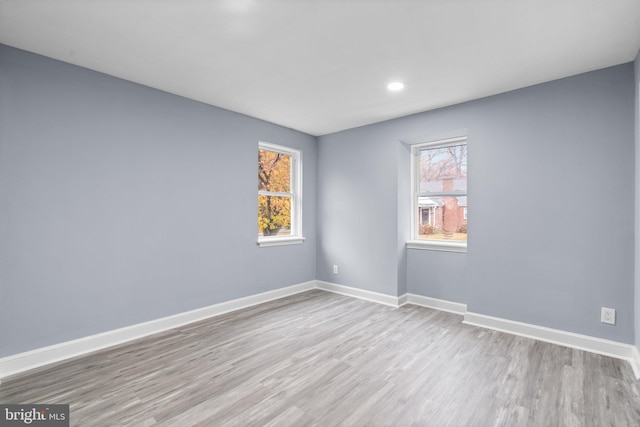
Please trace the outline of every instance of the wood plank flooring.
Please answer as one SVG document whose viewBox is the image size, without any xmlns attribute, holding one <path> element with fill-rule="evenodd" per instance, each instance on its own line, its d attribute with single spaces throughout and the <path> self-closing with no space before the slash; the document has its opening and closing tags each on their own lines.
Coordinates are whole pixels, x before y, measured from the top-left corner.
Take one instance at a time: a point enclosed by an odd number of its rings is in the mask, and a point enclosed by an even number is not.
<svg viewBox="0 0 640 427">
<path fill-rule="evenodd" d="M 628 362 L 461 324 L 461 316 L 414 306 L 394 308 L 321 291 L 311 291 L 185 326 L 123 345 L 5 379 L 0 386 L 0 403 L 69 403 L 72 425 L 80 426 L 436 426 L 640 426 L 640 390 Z"/>
</svg>

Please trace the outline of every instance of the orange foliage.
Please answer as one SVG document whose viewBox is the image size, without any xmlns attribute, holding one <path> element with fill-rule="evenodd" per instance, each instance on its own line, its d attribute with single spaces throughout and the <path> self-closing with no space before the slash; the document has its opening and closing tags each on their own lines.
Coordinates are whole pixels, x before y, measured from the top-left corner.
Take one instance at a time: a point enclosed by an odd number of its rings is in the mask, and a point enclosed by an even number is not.
<svg viewBox="0 0 640 427">
<path fill-rule="evenodd" d="M 289 155 L 267 150 L 259 150 L 258 175 L 258 191 L 273 193 L 291 193 L 291 156 Z M 260 233 L 266 236 L 281 234 L 289 234 L 285 231 L 291 227 L 291 195 L 263 194 L 258 195 L 258 228 Z"/>
</svg>

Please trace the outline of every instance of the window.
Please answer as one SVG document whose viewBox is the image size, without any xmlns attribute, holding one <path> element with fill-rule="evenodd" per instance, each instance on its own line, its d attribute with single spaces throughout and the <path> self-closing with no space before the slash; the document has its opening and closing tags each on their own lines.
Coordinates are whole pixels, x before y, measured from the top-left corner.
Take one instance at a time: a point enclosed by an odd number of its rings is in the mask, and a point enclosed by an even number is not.
<svg viewBox="0 0 640 427">
<path fill-rule="evenodd" d="M 412 241 L 407 245 L 412 248 L 444 250 L 462 252 L 466 252 L 467 234 L 467 147 L 466 136 L 416 145 L 412 148 Z"/>
<path fill-rule="evenodd" d="M 302 205 L 301 188 L 301 151 L 263 142 L 259 142 L 258 151 L 258 245 L 267 246 L 302 243 L 301 209 Z"/>
</svg>

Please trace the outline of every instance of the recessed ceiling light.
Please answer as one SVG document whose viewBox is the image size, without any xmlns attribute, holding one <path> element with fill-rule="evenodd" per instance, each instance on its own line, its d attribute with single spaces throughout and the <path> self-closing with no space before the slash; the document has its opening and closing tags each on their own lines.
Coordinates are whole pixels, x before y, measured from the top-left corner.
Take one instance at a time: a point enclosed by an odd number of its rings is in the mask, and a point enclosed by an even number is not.
<svg viewBox="0 0 640 427">
<path fill-rule="evenodd" d="M 389 91 L 398 91 L 403 89 L 404 88 L 404 84 L 401 82 L 391 82 L 393 83 L 389 83 L 387 87 Z"/>
</svg>

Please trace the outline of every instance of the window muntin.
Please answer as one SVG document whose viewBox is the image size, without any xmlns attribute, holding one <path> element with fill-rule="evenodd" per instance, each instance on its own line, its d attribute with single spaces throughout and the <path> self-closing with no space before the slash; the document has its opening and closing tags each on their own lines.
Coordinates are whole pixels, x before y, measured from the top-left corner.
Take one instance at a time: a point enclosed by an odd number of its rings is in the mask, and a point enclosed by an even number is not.
<svg viewBox="0 0 640 427">
<path fill-rule="evenodd" d="M 263 142 L 259 142 L 258 153 L 258 239 L 261 242 L 285 239 L 289 237 L 301 237 L 301 151 Z"/>
<path fill-rule="evenodd" d="M 414 159 L 413 175 L 413 210 L 412 219 L 413 239 L 419 241 L 444 243 L 448 242 L 466 245 L 467 237 L 467 149 L 466 136 L 447 140 L 415 145 L 412 151 Z"/>
</svg>

